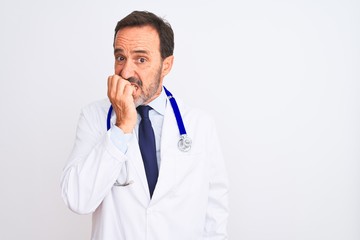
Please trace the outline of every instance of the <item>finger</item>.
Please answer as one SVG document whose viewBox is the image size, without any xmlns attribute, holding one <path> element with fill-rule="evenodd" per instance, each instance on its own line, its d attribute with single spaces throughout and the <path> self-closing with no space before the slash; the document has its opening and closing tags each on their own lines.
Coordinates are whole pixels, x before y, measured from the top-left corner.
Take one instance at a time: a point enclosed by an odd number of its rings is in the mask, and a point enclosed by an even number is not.
<svg viewBox="0 0 360 240">
<path fill-rule="evenodd" d="M 120 100 L 120 99 L 124 97 L 124 90 L 127 85 L 131 85 L 130 84 L 127 80 L 123 79 L 119 79 L 117 82 L 115 98 L 115 99 L 118 103 Z"/>
<path fill-rule="evenodd" d="M 112 77 L 114 76 L 110 76 L 108 77 L 107 86 L 107 94 L 110 99 L 110 92 L 112 81 Z"/>
<path fill-rule="evenodd" d="M 132 97 L 133 100 L 133 94 L 135 90 L 135 86 L 131 84 L 127 84 L 124 89 L 124 94 L 128 97 Z"/>
<path fill-rule="evenodd" d="M 108 77 L 108 96 L 111 102 L 115 98 L 116 94 L 116 89 L 117 83 L 119 80 L 119 76 L 115 75 Z"/>
</svg>

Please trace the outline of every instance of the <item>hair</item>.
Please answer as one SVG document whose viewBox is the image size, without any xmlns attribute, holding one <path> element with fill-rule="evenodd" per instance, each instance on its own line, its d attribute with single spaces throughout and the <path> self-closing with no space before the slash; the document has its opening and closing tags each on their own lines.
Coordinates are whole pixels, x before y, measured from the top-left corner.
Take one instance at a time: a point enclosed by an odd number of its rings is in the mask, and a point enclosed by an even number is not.
<svg viewBox="0 0 360 240">
<path fill-rule="evenodd" d="M 113 45 L 115 46 L 115 40 L 117 32 L 124 28 L 128 27 L 132 27 L 151 26 L 157 31 L 160 41 L 160 51 L 162 59 L 164 59 L 169 56 L 173 55 L 174 47 L 174 34 L 170 24 L 164 19 L 159 17 L 152 13 L 147 11 L 134 11 L 122 19 L 118 22 L 115 28 L 114 41 Z"/>
</svg>

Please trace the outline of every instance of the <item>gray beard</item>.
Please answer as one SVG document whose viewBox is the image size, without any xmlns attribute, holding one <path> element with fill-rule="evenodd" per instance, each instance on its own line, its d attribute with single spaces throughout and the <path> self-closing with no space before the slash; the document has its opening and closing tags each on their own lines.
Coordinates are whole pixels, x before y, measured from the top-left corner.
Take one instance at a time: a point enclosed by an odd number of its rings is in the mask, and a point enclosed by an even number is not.
<svg viewBox="0 0 360 240">
<path fill-rule="evenodd" d="M 141 95 L 135 101 L 135 106 L 137 107 L 144 104 L 146 102 L 153 97 L 156 93 L 159 87 L 160 83 L 160 78 L 158 78 L 158 80 L 153 84 L 149 86 L 150 87 L 146 89 L 147 94 L 144 94 L 145 92 L 143 88 L 144 87 L 141 87 L 141 91 L 142 91 Z"/>
<path fill-rule="evenodd" d="M 141 90 L 142 93 L 141 94 L 138 99 L 135 100 L 135 106 L 137 107 L 144 104 L 146 102 L 154 96 L 159 88 L 160 84 L 160 80 L 162 64 L 161 65 L 158 70 L 157 73 L 156 77 L 157 81 L 152 84 L 146 89 L 148 91 L 144 91 L 144 88 L 143 83 L 140 79 L 132 78 L 128 79 L 129 81 L 137 84 Z"/>
</svg>

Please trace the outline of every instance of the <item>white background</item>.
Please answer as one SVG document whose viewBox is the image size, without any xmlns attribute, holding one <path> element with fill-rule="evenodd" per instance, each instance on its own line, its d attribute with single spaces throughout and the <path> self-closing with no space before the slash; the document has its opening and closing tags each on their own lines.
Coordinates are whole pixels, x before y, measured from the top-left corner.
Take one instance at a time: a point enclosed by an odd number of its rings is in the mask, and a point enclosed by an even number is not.
<svg viewBox="0 0 360 240">
<path fill-rule="evenodd" d="M 262 0 L 246 1 L 116 1 L 62 0 L 57 1 L 35 0 L 2 1 L 0 5 L 0 186 L 0 239 L 69 240 L 90 239 L 91 215 L 77 215 L 65 207 L 60 195 L 60 176 L 73 144 L 80 108 L 93 101 L 106 97 L 106 79 L 113 71 L 112 39 L 116 22 L 133 10 L 149 10 L 167 19 L 175 30 L 175 65 L 164 84 L 180 98 L 213 114 L 217 123 L 231 182 L 231 212 L 229 226 L 230 239 L 237 240 L 360 240 L 360 1 L 341 0 L 269 1 Z"/>
</svg>

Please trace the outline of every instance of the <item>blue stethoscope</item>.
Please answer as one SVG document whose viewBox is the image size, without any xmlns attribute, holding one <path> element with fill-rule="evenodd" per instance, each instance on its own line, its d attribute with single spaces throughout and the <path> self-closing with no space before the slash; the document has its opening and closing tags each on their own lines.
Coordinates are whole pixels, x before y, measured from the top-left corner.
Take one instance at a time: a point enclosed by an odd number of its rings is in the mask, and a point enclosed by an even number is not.
<svg viewBox="0 0 360 240">
<path fill-rule="evenodd" d="M 179 138 L 178 146 L 179 150 L 184 151 L 182 152 L 187 152 L 191 149 L 192 141 L 187 135 L 183 121 L 176 101 L 172 94 L 164 87 L 165 92 L 171 104 L 177 123 L 180 135 L 180 140 Z M 112 105 L 111 107 L 110 105 L 107 116 L 107 130 L 109 130 L 111 126 L 111 117 L 113 109 Z"/>
</svg>

